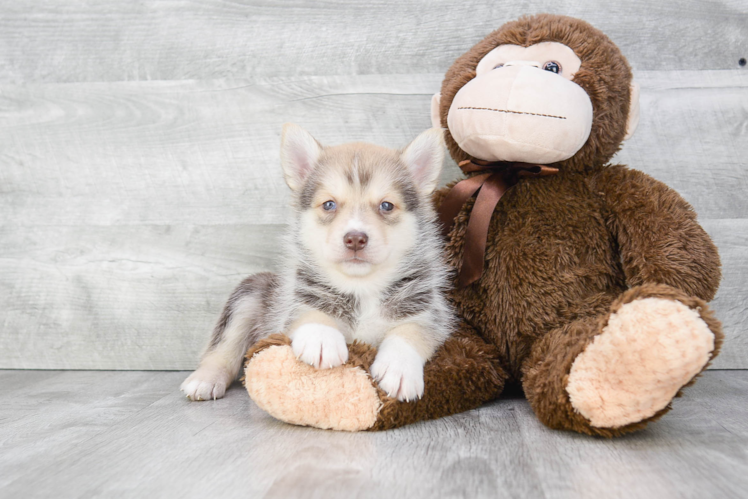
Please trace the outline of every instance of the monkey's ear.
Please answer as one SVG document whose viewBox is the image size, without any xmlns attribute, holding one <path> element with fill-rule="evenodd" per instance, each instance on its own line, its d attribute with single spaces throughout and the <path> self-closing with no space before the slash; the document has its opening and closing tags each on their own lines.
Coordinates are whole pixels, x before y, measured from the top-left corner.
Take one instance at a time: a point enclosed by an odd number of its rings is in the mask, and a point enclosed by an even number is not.
<svg viewBox="0 0 748 500">
<path fill-rule="evenodd" d="M 444 160 L 444 134 L 442 128 L 431 128 L 422 133 L 407 146 L 401 153 L 401 158 L 411 173 L 419 191 L 426 194 L 432 193 L 436 189 Z"/>
<path fill-rule="evenodd" d="M 640 106 L 639 102 L 640 92 L 640 87 L 638 83 L 632 81 L 630 93 L 630 104 L 626 127 L 626 133 L 623 141 L 628 140 L 634 133 L 638 125 L 640 116 Z"/>
<path fill-rule="evenodd" d="M 431 122 L 433 128 L 442 128 L 440 117 L 440 108 L 441 94 L 437 93 L 432 96 L 431 105 Z"/>
<path fill-rule="evenodd" d="M 307 177 L 313 170 L 322 151 L 322 146 L 305 130 L 296 124 L 288 123 L 283 126 L 282 133 L 280 157 L 286 183 L 294 192 L 302 188 Z"/>
</svg>

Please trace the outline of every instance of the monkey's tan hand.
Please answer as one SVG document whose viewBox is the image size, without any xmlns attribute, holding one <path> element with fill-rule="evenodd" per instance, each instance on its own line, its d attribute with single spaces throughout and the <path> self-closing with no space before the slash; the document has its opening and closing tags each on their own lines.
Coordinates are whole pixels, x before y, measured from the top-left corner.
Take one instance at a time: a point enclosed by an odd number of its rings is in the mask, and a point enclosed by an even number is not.
<svg viewBox="0 0 748 500">
<path fill-rule="evenodd" d="M 366 371 L 374 357 L 374 349 L 364 344 L 351 345 L 348 364 L 324 370 L 318 369 L 298 359 L 294 354 L 289 337 L 275 334 L 259 342 L 248 352 L 245 370 L 245 385 L 252 400 L 261 408 L 277 419 L 294 424 L 314 426 L 319 428 L 352 431 L 369 429 L 376 423 L 382 403 L 380 393 Z"/>
</svg>

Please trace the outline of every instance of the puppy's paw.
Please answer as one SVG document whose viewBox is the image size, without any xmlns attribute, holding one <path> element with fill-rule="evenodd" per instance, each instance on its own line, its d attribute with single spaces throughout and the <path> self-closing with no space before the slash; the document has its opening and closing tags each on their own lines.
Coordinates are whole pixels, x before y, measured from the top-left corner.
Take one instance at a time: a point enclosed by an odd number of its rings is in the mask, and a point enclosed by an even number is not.
<svg viewBox="0 0 748 500">
<path fill-rule="evenodd" d="M 344 335 L 335 328 L 315 323 L 307 323 L 296 329 L 290 336 L 292 340 L 292 348 L 296 357 L 302 361 L 317 368 L 332 368 L 344 364 L 348 359 L 348 350 Z"/>
<path fill-rule="evenodd" d="M 188 398 L 194 401 L 215 400 L 223 397 L 227 388 L 231 383 L 233 378 L 224 368 L 208 365 L 201 366 L 189 376 L 180 386 L 180 390 L 185 393 Z"/>
<path fill-rule="evenodd" d="M 370 368 L 371 375 L 381 388 L 391 397 L 395 397 L 401 401 L 410 401 L 418 399 L 423 396 L 424 388 L 423 368 L 425 361 L 408 342 L 398 337 L 389 337 L 384 340 L 379 349 L 374 362 Z"/>
</svg>

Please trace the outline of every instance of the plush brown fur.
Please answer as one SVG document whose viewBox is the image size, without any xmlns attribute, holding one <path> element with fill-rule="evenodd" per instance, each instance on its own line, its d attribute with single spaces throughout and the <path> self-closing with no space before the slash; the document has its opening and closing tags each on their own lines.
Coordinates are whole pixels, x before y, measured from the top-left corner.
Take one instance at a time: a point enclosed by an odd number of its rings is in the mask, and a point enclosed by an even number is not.
<svg viewBox="0 0 748 500">
<path fill-rule="evenodd" d="M 704 303 L 714 298 L 720 279 L 720 262 L 716 247 L 696 221 L 694 210 L 674 191 L 643 173 L 620 166 L 605 165 L 619 148 L 624 137 L 630 97 L 631 70 L 618 49 L 602 32 L 579 20 L 561 16 L 541 15 L 510 22 L 491 34 L 455 62 L 448 72 L 442 85 L 441 118 L 444 125 L 453 97 L 474 75 L 477 62 L 499 44 L 531 45 L 543 41 L 561 42 L 573 49 L 583 64 L 572 80 L 586 90 L 593 102 L 594 116 L 590 139 L 575 156 L 556 165 L 562 173 L 553 177 L 523 179 L 503 196 L 493 215 L 489 229 L 484 274 L 480 281 L 451 295 L 464 320 L 478 331 L 483 339 L 495 346 L 510 378 L 520 381 L 538 418 L 551 427 L 610 437 L 644 427 L 647 421 L 658 419 L 670 406 L 647 420 L 615 429 L 596 429 L 572 408 L 565 388 L 572 363 L 620 305 L 636 298 L 652 296 L 677 300 L 698 311 L 715 336 L 715 356 L 722 341 L 721 326 Z M 452 265 L 457 267 L 461 261 L 468 216 L 472 207 L 469 202 L 458 217 L 446 248 Z M 447 130 L 447 144 L 455 161 L 471 158 L 459 148 Z M 446 190 L 436 193 L 437 205 Z M 427 377 L 426 386 L 439 383 Z"/>
<path fill-rule="evenodd" d="M 540 15 L 508 23 L 485 38 L 455 62 L 448 71 L 442 87 L 441 120 L 446 127 L 450 105 L 458 90 L 474 77 L 477 62 L 499 44 L 530 45 L 544 41 L 558 41 L 572 48 L 583 64 L 572 80 L 585 89 L 592 100 L 594 115 L 591 134 L 586 144 L 570 159 L 554 164 L 561 172 L 551 177 L 523 178 L 502 197 L 493 214 L 489 227 L 483 275 L 477 283 L 452 291 L 451 298 L 464 322 L 458 333 L 443 346 L 425 368 L 425 396 L 417 403 L 399 403 L 380 394 L 383 405 L 374 429 L 384 429 L 464 411 L 498 397 L 505 383 L 519 382 L 540 421 L 553 428 L 609 437 L 642 428 L 668 411 L 669 405 L 645 420 L 614 428 L 597 428 L 573 408 L 566 390 L 572 363 L 622 305 L 640 298 L 652 297 L 679 301 L 697 312 L 715 336 L 712 357 L 716 356 L 723 339 L 721 327 L 705 303 L 715 296 L 720 279 L 720 262 L 716 247 L 696 221 L 694 210 L 674 191 L 643 173 L 618 165 L 606 165 L 623 141 L 629 109 L 631 70 L 618 49 L 604 34 L 582 21 L 562 16 Z M 449 264 L 459 269 L 472 199 L 459 213 L 446 245 Z M 351 349 L 351 364 L 368 369 L 376 350 L 356 344 Z M 469 158 L 446 131 L 446 140 L 453 159 L 459 161 Z M 447 187 L 434 195 L 437 206 L 447 192 Z"/>
</svg>

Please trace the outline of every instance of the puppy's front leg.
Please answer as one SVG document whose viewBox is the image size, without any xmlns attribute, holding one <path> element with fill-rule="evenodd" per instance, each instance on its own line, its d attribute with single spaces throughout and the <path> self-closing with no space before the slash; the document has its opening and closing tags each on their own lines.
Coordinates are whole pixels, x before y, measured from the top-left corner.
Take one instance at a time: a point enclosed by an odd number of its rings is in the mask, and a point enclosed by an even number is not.
<svg viewBox="0 0 748 500">
<path fill-rule="evenodd" d="M 183 382 L 180 388 L 188 398 L 194 401 L 221 399 L 238 374 L 248 347 L 265 335 L 262 325 L 266 312 L 263 298 L 273 293 L 276 286 L 276 276 L 269 273 L 261 273 L 247 278 L 234 290 L 225 306 L 202 356 L 199 367 Z"/>
<path fill-rule="evenodd" d="M 426 362 L 433 354 L 439 346 L 439 342 L 429 337 L 423 326 L 416 323 L 406 323 L 390 330 L 381 344 L 374 362 L 370 368 L 371 376 L 378 382 L 380 387 L 391 397 L 395 397 L 401 401 L 410 401 L 423 397 L 424 389 L 423 369 Z"/>
<path fill-rule="evenodd" d="M 336 321 L 326 314 L 316 310 L 310 310 L 299 317 L 289 328 L 293 351 L 297 358 L 317 368 L 332 368 L 344 364 L 348 359 L 348 351 L 344 335 L 339 330 Z"/>
</svg>

